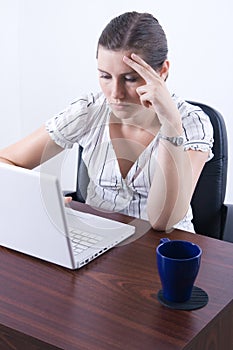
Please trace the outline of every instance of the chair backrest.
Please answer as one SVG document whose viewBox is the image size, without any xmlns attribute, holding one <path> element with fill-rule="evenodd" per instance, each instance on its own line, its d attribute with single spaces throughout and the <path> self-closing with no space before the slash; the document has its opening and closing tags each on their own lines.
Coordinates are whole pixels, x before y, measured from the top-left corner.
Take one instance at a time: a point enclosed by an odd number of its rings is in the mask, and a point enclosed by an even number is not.
<svg viewBox="0 0 233 350">
<path fill-rule="evenodd" d="M 223 210 L 223 204 L 225 196 L 226 187 L 228 156 L 227 137 L 225 122 L 221 114 L 210 106 L 198 102 L 188 101 L 188 102 L 201 108 L 209 117 L 214 129 L 214 140 L 213 149 L 214 157 L 209 161 L 205 165 L 198 182 L 192 198 L 191 204 L 193 212 L 193 222 L 195 230 L 198 233 L 210 236 L 215 238 L 222 239 L 223 229 L 223 219 L 224 215 Z M 80 145 L 79 150 L 79 155 L 77 181 L 76 196 L 78 201 L 85 203 L 87 187 L 89 182 L 89 178 L 86 166 L 82 160 L 82 148 Z"/>
<path fill-rule="evenodd" d="M 192 198 L 191 204 L 193 212 L 193 222 L 195 230 L 198 233 L 210 236 L 215 238 L 222 239 L 224 222 L 224 208 L 223 204 L 225 199 L 227 175 L 228 157 L 228 147 L 226 127 L 223 117 L 218 111 L 211 107 L 202 103 L 190 101 L 188 102 L 201 108 L 209 117 L 214 130 L 214 140 L 213 149 L 214 157 L 205 164 Z"/>
<path fill-rule="evenodd" d="M 79 201 L 80 202 L 85 203 L 86 198 L 87 194 L 87 189 L 89 182 L 89 177 L 87 168 L 82 158 L 83 147 L 79 145 L 78 154 L 78 169 L 77 174 L 76 193 L 75 200 Z"/>
</svg>

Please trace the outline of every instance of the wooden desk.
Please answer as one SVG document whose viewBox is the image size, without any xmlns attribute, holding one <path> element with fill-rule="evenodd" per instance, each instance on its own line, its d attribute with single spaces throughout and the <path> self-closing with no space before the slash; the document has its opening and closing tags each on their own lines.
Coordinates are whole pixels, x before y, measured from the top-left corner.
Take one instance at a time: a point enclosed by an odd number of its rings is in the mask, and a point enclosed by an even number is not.
<svg viewBox="0 0 233 350">
<path fill-rule="evenodd" d="M 154 232 L 145 221 L 134 220 L 138 233 L 148 231 L 144 236 L 133 242 L 113 249 L 79 270 L 71 271 L 4 248 L 0 248 L 0 349 L 31 350 L 35 349 L 98 350 L 159 350 L 183 349 L 202 350 L 233 350 L 233 245 L 202 236 L 190 234 L 182 231 L 174 230 L 169 236 L 174 239 L 187 239 L 199 244 L 203 250 L 202 262 L 196 285 L 204 289 L 209 294 L 209 302 L 206 307 L 193 311 L 177 311 L 166 308 L 159 303 L 156 297 L 157 292 L 161 288 L 157 271 L 155 257 L 155 249 L 161 237 L 168 235 Z M 132 221 L 132 219 L 115 213 L 112 218 L 126 222 Z M 85 205 L 73 204 L 77 208 L 84 211 L 88 209 Z"/>
</svg>

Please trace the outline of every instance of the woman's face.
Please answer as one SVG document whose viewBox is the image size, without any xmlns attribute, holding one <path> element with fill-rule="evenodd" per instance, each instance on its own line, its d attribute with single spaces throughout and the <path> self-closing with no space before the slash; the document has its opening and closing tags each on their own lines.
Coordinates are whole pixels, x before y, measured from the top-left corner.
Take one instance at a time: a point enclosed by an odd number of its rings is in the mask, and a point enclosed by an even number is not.
<svg viewBox="0 0 233 350">
<path fill-rule="evenodd" d="M 145 84 L 144 79 L 130 67 L 123 62 L 123 56 L 129 56 L 131 52 L 121 51 L 114 51 L 108 50 L 100 46 L 98 50 L 98 58 L 97 60 L 98 64 L 99 80 L 101 88 L 115 116 L 122 118 L 127 118 L 132 117 L 138 113 L 138 111 L 145 107 L 141 105 L 139 97 L 136 91 L 136 88 Z"/>
</svg>

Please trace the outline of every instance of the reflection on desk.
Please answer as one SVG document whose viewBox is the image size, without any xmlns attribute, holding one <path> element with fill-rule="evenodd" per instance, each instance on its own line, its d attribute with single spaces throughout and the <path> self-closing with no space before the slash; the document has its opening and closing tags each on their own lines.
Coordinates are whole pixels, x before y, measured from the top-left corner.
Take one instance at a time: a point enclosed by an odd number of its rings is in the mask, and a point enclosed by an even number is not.
<svg viewBox="0 0 233 350">
<path fill-rule="evenodd" d="M 203 252 L 202 262 L 196 285 L 205 290 L 209 296 L 209 302 L 204 308 L 192 311 L 179 311 L 166 308 L 158 302 L 156 295 L 161 287 L 155 260 L 155 249 L 164 233 L 158 233 L 151 229 L 146 221 L 135 219 L 119 214 L 99 213 L 84 204 L 73 203 L 73 207 L 79 210 L 92 212 L 117 220 L 135 225 L 137 232 L 147 232 L 135 241 L 113 249 L 81 269 L 73 271 L 0 247 L 1 268 L 0 273 L 0 349 L 20 349 L 115 350 L 148 350 L 153 349 L 160 350 L 193 349 L 229 350 L 233 349 L 233 244 L 177 230 L 172 231 L 168 236 L 172 239 L 185 239 L 201 245 Z"/>
</svg>

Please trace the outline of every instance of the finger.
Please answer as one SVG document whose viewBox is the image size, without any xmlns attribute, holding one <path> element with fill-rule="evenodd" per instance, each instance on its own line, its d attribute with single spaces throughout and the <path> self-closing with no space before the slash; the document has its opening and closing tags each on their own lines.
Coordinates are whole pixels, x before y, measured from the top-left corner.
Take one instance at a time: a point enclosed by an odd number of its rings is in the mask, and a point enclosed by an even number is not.
<svg viewBox="0 0 233 350">
<path fill-rule="evenodd" d="M 142 105 L 147 108 L 151 107 L 153 105 L 150 98 L 149 94 L 145 93 L 146 94 L 143 94 L 139 96 L 141 104 Z"/>
<path fill-rule="evenodd" d="M 72 200 L 72 197 L 68 196 L 70 197 L 64 197 L 64 202 L 65 204 L 69 204 Z"/>
<path fill-rule="evenodd" d="M 127 56 L 125 56 L 123 57 L 123 61 L 133 69 L 146 81 L 152 80 L 154 76 L 155 77 L 159 76 L 157 72 L 147 63 L 140 57 L 137 55 L 133 53 L 131 54 L 131 58 Z"/>
<path fill-rule="evenodd" d="M 146 100 L 145 100 L 142 98 L 140 98 L 141 102 L 141 105 L 147 108 L 149 108 L 153 105 L 152 104 L 150 101 Z"/>
<path fill-rule="evenodd" d="M 124 63 L 125 63 L 129 66 L 135 71 L 136 71 L 146 82 L 149 77 L 148 75 L 147 68 L 141 65 L 135 61 L 130 58 L 126 56 L 124 56 L 123 59 Z"/>
<path fill-rule="evenodd" d="M 140 87 L 136 89 L 136 91 L 139 96 L 141 104 L 145 107 L 148 108 L 153 105 L 152 104 L 152 103 L 150 99 L 151 95 L 148 91 L 147 86 L 140 86 Z"/>
<path fill-rule="evenodd" d="M 148 86 L 150 85 L 142 85 L 136 88 L 136 93 L 137 91 L 138 95 L 141 95 L 147 92 L 148 90 Z"/>
<path fill-rule="evenodd" d="M 137 54 L 133 53 L 131 55 L 132 60 L 136 62 L 142 66 L 147 69 L 152 69 L 150 65 L 139 56 Z"/>
</svg>

